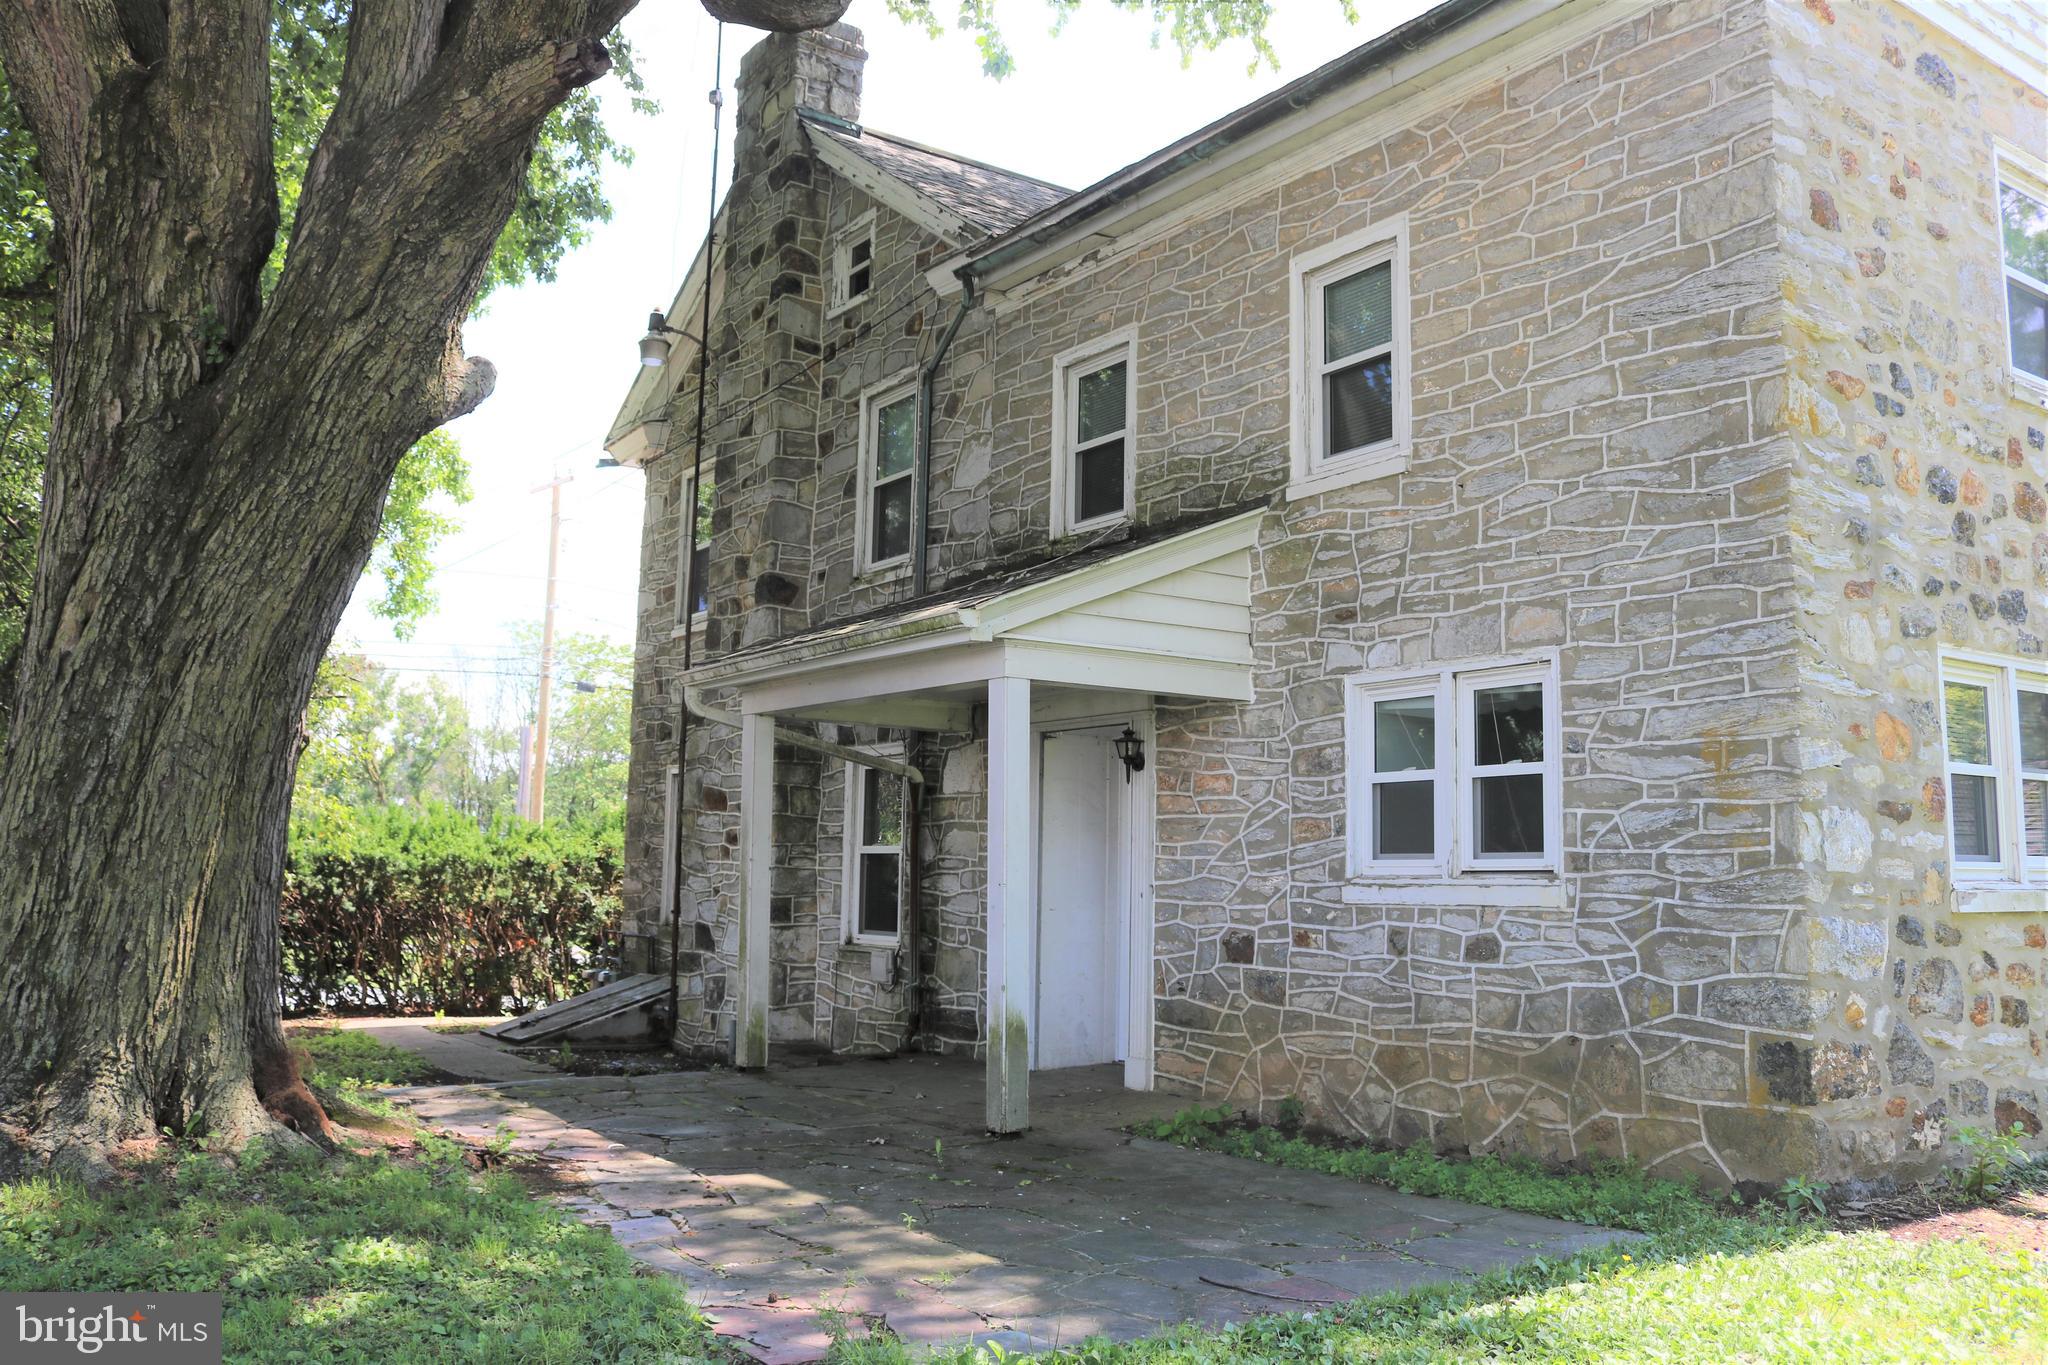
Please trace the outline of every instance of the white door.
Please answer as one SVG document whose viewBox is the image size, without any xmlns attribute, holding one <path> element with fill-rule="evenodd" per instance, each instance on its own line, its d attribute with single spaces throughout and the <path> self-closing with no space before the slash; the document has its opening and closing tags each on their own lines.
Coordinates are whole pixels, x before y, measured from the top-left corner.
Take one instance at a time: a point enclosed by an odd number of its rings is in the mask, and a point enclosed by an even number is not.
<svg viewBox="0 0 2048 1365">
<path fill-rule="evenodd" d="M 1117 971 L 1121 860 L 1113 855 L 1121 839 L 1120 803 L 1112 799 L 1112 779 L 1119 770 L 1107 735 L 1087 732 L 1044 736 L 1042 743 L 1035 1067 L 1048 1069 L 1119 1061 Z"/>
</svg>

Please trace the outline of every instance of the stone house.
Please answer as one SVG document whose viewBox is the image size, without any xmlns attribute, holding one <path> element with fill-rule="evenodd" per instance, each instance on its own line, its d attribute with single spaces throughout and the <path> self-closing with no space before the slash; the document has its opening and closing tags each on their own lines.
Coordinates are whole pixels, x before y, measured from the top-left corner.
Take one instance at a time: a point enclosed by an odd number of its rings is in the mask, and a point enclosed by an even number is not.
<svg viewBox="0 0 2048 1365">
<path fill-rule="evenodd" d="M 1319 1125 L 1373 1139 L 1573 1161 L 1615 1155 L 1715 1182 L 1895 1178 L 1929 1169 L 1958 1125 L 2041 1127 L 2048 964 L 2048 452 L 2048 124 L 2039 21 L 2022 6 L 1910 0 L 1454 0 L 1092 186 L 1072 192 L 862 127 L 857 31 L 765 39 L 739 76 L 735 176 L 720 216 L 606 442 L 647 474 L 628 851 L 634 966 L 679 972 L 679 1042 L 756 1067 L 791 1044 L 875 1054 L 915 1048 L 986 1056 L 992 1130 L 1025 1127 L 1033 1070 L 1120 1063 L 1127 1083 L 1265 1110 L 1294 1098 Z M 698 332 L 711 339 L 699 439 Z"/>
</svg>

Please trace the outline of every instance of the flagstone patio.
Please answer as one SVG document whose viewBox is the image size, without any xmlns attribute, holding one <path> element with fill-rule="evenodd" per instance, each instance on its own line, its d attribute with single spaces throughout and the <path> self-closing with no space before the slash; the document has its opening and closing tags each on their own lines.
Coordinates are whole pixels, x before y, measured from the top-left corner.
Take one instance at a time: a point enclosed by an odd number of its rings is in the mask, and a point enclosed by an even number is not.
<svg viewBox="0 0 2048 1365">
<path fill-rule="evenodd" d="M 587 1222 L 604 1225 L 635 1258 L 680 1277 L 720 1330 L 766 1362 L 814 1361 L 828 1348 L 831 1320 L 880 1323 L 913 1343 L 992 1338 L 1011 1348 L 1070 1343 L 1097 1333 L 1125 1340 L 1184 1319 L 1213 1324 L 1474 1275 L 1537 1255 L 1559 1255 L 1630 1234 L 1439 1200 L 1129 1137 L 1126 1125 L 1175 1112 L 1186 1100 L 1122 1089 L 1120 1066 L 1034 1073 L 1031 1132 L 1000 1140 L 983 1131 L 983 1075 L 979 1063 L 909 1056 L 887 1061 L 785 1061 L 761 1074 L 714 1071 L 629 1078 L 579 1077 L 393 1091 L 425 1120 L 480 1141 L 510 1127 L 515 1148 L 566 1160 L 587 1184 L 562 1200 Z"/>
</svg>

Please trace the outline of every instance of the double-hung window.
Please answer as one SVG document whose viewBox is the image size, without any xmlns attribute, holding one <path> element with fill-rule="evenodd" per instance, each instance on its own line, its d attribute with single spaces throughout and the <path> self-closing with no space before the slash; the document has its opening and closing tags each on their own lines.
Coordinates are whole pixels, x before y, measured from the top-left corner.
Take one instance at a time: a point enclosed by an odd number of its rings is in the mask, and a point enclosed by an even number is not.
<svg viewBox="0 0 2048 1365">
<path fill-rule="evenodd" d="M 1408 289 L 1404 223 L 1397 219 L 1296 257 L 1291 267 L 1294 429 L 1291 495 L 1300 496 L 1400 471 L 1406 464 L 1409 440 Z"/>
<path fill-rule="evenodd" d="M 850 762 L 846 769 L 846 854 L 844 916 L 845 937 L 847 942 L 895 944 L 900 931 L 903 848 L 905 781 L 900 775 Z"/>
<path fill-rule="evenodd" d="M 2037 164 L 2029 169 L 2017 157 L 2002 154 L 1998 163 L 1998 209 L 2004 277 L 2009 361 L 2013 378 L 2038 390 L 2048 390 L 2048 173 Z"/>
<path fill-rule="evenodd" d="M 874 212 L 870 210 L 853 220 L 835 235 L 828 316 L 834 316 L 853 307 L 872 294 L 874 286 Z"/>
<path fill-rule="evenodd" d="M 1054 456 L 1051 484 L 1053 506 L 1052 527 L 1054 537 L 1109 526 L 1131 517 L 1134 487 L 1132 439 L 1135 427 L 1135 336 L 1126 333 L 1062 355 L 1055 361 Z"/>
<path fill-rule="evenodd" d="M 1350 680 L 1347 701 L 1347 741 L 1349 749 L 1349 865 L 1354 877 L 1553 872 L 1559 867 L 1561 801 L 1556 673 L 1546 662 L 1457 668 L 1393 677 L 1364 676 Z"/>
<path fill-rule="evenodd" d="M 1945 657 L 1942 663 L 1943 729 L 1948 785 L 1948 814 L 1954 879 L 1958 885 L 1992 883 L 2048 888 L 2048 670 L 1974 658 Z"/>
<path fill-rule="evenodd" d="M 863 396 L 860 450 L 860 505 L 857 518 L 861 572 L 878 572 L 900 567 L 909 560 L 913 527 L 914 466 L 917 437 L 917 392 L 914 379 L 898 382 Z"/>
<path fill-rule="evenodd" d="M 679 511 L 678 548 L 677 627 L 686 628 L 701 619 L 708 610 L 709 569 L 714 488 L 711 472 L 707 469 L 699 478 L 685 479 L 685 487 L 691 496 Z"/>
</svg>

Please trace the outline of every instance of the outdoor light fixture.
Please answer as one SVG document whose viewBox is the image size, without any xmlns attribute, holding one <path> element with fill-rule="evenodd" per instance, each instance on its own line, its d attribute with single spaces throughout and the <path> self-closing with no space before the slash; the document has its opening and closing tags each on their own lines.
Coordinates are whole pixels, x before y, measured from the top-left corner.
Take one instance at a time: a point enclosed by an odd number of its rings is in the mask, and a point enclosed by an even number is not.
<svg viewBox="0 0 2048 1365">
<path fill-rule="evenodd" d="M 1125 768 L 1127 785 L 1131 780 L 1132 774 L 1143 771 L 1146 767 L 1142 739 L 1127 725 L 1113 742 L 1117 756 Z"/>
<path fill-rule="evenodd" d="M 671 348 L 669 336 L 678 336 L 702 344 L 694 335 L 669 325 L 663 313 L 657 310 L 650 312 L 648 319 L 648 332 L 639 342 L 640 360 L 644 367 L 659 368 L 667 362 Z"/>
</svg>

